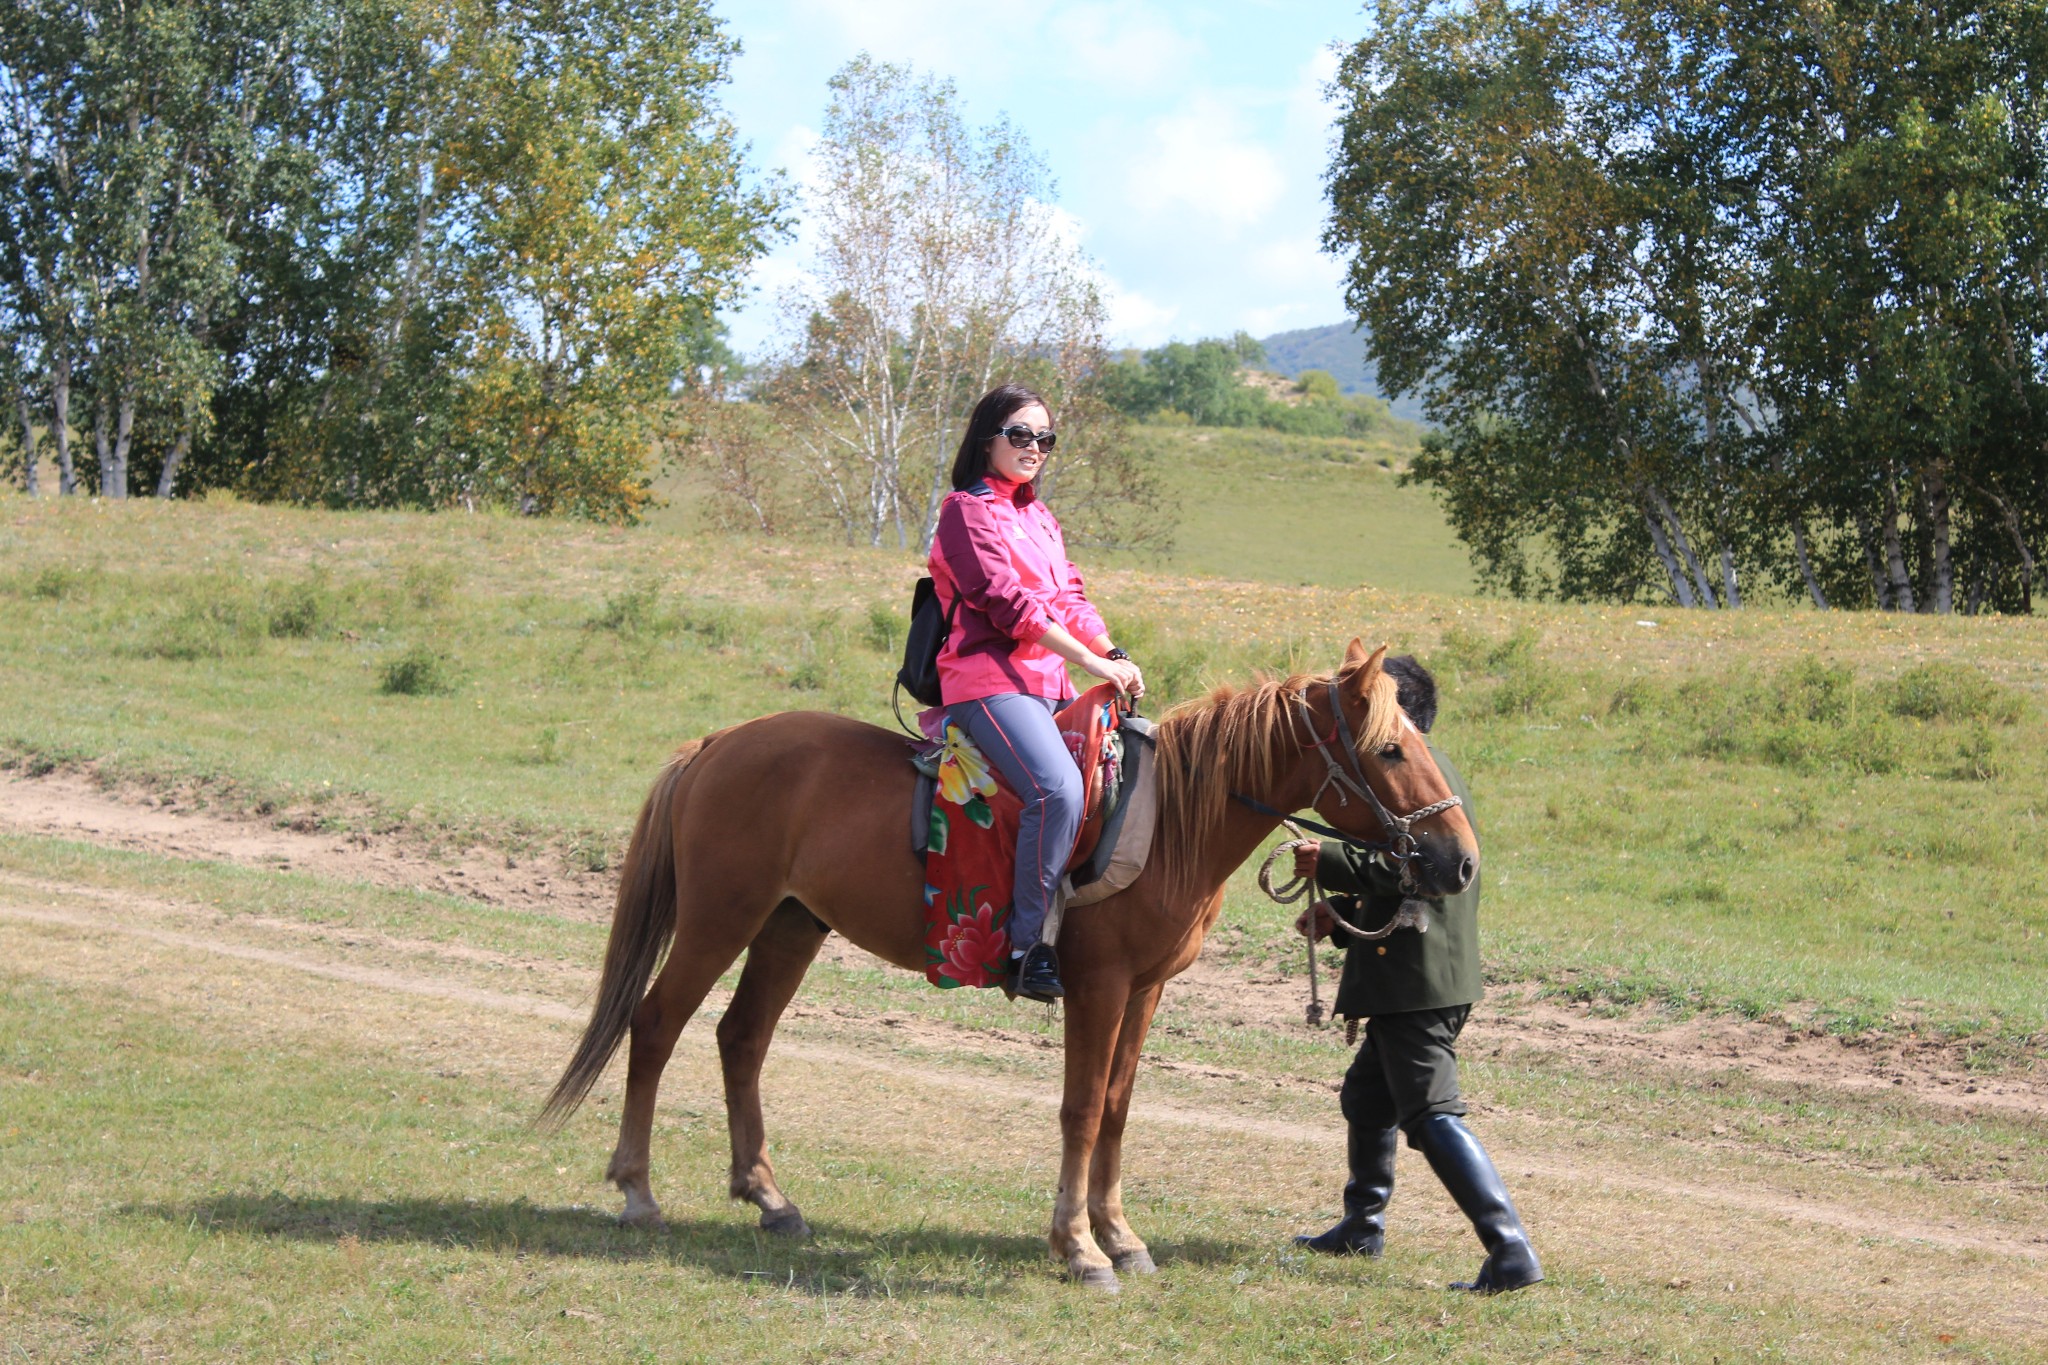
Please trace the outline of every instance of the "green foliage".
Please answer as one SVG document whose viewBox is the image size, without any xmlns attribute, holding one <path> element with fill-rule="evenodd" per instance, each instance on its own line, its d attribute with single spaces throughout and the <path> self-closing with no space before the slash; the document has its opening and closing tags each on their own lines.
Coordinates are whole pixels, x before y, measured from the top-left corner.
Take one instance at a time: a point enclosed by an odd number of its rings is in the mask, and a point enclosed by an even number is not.
<svg viewBox="0 0 2048 1365">
<path fill-rule="evenodd" d="M 456 684 L 452 660 L 446 655 L 423 644 L 414 644 L 387 662 L 381 672 L 380 690 L 385 694 L 404 696 L 437 696 L 453 693 Z"/>
<path fill-rule="evenodd" d="M 0 278 L 9 383 L 48 399 L 47 425 L 71 492 L 70 434 L 91 428 L 96 459 L 81 471 L 85 485 L 125 497 L 134 471 L 167 497 L 175 488 L 236 487 L 266 498 L 344 506 L 503 506 L 624 521 L 638 515 L 667 427 L 673 379 L 717 349 L 715 315 L 781 225 L 778 192 L 745 187 L 737 137 L 714 102 L 735 50 L 701 0 L 520 7 L 468 0 L 279 0 L 266 4 L 10 6 L 0 18 L 0 71 L 11 94 L 0 124 L 0 230 L 10 265 Z"/>
<path fill-rule="evenodd" d="M 1734 607 L 1761 588 L 1828 604 L 1931 611 L 2030 610 L 2048 514 L 2048 167 L 2039 134 L 2048 111 L 2048 13 L 2035 4 L 1993 3 L 1960 22 L 1881 2 L 1827 6 L 1790 23 L 1772 3 L 1703 6 L 1666 0 L 1486 0 L 1458 5 L 1391 0 L 1339 72 L 1345 103 L 1325 245 L 1350 257 L 1348 296 L 1388 392 L 1423 395 L 1437 423 L 1413 476 L 1438 488 L 1486 583 L 1517 595 Z"/>
<path fill-rule="evenodd" d="M 1245 381 L 1245 368 L 1264 365 L 1262 344 L 1242 331 L 1229 339 L 1205 339 L 1192 343 L 1174 342 L 1141 354 L 1127 354 L 1105 366 L 1102 389 L 1106 402 L 1128 416 L 1145 421 L 1231 428 L 1262 427 L 1295 435 L 1329 437 L 1364 436 L 1387 424 L 1389 417 L 1385 404 L 1369 397 L 1345 398 L 1328 372 L 1310 371 L 1303 375 L 1303 402 L 1279 402 Z"/>
<path fill-rule="evenodd" d="M 1337 380 L 1328 371 L 1317 369 L 1308 369 L 1297 375 L 1297 384 L 1303 394 L 1311 400 L 1334 402 L 1341 396 Z"/>
</svg>

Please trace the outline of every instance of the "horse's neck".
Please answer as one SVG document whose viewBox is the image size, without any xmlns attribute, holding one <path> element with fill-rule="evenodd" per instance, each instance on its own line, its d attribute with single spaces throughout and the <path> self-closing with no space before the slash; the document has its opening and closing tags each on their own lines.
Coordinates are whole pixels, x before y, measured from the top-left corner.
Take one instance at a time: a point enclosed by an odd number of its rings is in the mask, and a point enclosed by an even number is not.
<svg viewBox="0 0 2048 1365">
<path fill-rule="evenodd" d="M 1197 902 L 1204 905 L 1220 892 L 1228 878 L 1268 841 L 1279 823 L 1233 799 L 1224 808 L 1221 828 L 1204 841 L 1204 857 L 1199 884 L 1208 890 Z M 1238 793 L 1277 810 L 1290 812 L 1307 807 L 1314 795 L 1314 781 L 1303 756 L 1294 756 L 1289 745 L 1289 756 L 1298 759 L 1284 768 L 1270 791 L 1245 790 Z"/>
</svg>

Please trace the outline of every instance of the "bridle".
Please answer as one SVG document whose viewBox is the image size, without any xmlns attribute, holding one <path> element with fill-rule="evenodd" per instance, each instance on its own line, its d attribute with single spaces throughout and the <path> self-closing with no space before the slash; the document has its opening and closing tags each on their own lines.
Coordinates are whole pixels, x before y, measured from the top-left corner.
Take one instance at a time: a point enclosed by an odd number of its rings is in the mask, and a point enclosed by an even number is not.
<svg viewBox="0 0 2048 1365">
<path fill-rule="evenodd" d="M 1402 928 L 1426 933 L 1428 926 L 1412 871 L 1418 843 L 1411 829 L 1416 822 L 1464 804 L 1456 793 L 1401 817 L 1393 814 L 1379 798 L 1366 779 L 1343 707 L 1338 682 L 1332 678 L 1326 685 L 1334 722 L 1328 735 L 1318 735 L 1312 710 L 1301 692 L 1293 698 L 1311 742 L 1326 765 L 1326 775 L 1309 804 L 1314 809 L 1332 785 L 1338 788 L 1339 806 L 1348 804 L 1347 792 L 1357 795 L 1369 805 L 1390 837 L 1384 842 L 1361 840 L 1331 826 L 1289 815 L 1235 791 L 1230 797 L 1257 812 L 1280 820 L 1297 838 L 1274 848 L 1258 872 L 1258 884 L 1275 903 L 1290 904 L 1306 896 L 1313 904 L 1323 899 L 1315 877 L 1301 878 L 1277 889 L 1271 882 L 1272 865 L 1300 843 L 1298 825 L 1355 849 L 1389 857 L 1399 863 L 1402 901 L 1395 915 L 1379 929 L 1367 931 L 1346 921 L 1331 908 L 1329 916 L 1357 942 L 1381 941 Z M 1305 1016 L 1310 1027 L 1319 1027 L 1323 1021 L 1314 938 L 1308 941 L 1309 1004 Z M 1347 1024 L 1346 1045 L 1355 1042 L 1358 1020 L 1354 1016 Z M 1341 744 L 1342 762 L 1331 750 Z"/>
<path fill-rule="evenodd" d="M 1403 893 L 1412 896 L 1416 888 L 1410 863 L 1417 855 L 1417 840 L 1411 829 L 1416 822 L 1462 805 L 1462 799 L 1454 794 L 1403 816 L 1394 815 L 1372 789 L 1363 772 L 1342 703 L 1338 682 L 1333 678 L 1325 684 L 1334 721 L 1329 735 L 1318 735 L 1312 710 L 1301 692 L 1294 695 L 1294 701 L 1311 741 L 1302 747 L 1313 747 L 1326 764 L 1326 776 L 1308 805 L 1317 807 L 1328 789 L 1337 787 L 1340 806 L 1348 804 L 1347 791 L 1364 799 L 1390 837 L 1384 843 L 1363 840 L 1327 825 L 1294 817 L 1234 791 L 1231 798 L 1260 813 L 1295 824 L 1358 850 L 1383 854 L 1400 865 Z M 1343 755 L 1341 763 L 1333 748 Z"/>
</svg>

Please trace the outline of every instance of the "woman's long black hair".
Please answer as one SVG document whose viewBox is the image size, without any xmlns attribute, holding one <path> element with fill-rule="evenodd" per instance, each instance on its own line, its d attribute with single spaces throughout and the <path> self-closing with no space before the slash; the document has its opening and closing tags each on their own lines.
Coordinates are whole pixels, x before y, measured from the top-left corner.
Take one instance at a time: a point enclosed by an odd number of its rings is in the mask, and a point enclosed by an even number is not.
<svg viewBox="0 0 2048 1365">
<path fill-rule="evenodd" d="M 1034 404 L 1045 407 L 1050 417 L 1050 407 L 1039 393 L 1022 384 L 1006 383 L 993 388 L 978 401 L 963 434 L 951 472 L 952 487 L 957 491 L 970 488 L 987 476 L 990 464 L 990 443 L 1002 430 L 1008 417 L 1023 407 Z"/>
</svg>

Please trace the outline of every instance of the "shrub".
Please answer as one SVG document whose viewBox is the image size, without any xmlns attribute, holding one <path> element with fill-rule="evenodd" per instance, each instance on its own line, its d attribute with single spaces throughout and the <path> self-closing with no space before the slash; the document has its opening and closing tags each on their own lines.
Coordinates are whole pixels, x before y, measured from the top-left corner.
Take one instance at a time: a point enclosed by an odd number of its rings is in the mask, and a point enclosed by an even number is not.
<svg viewBox="0 0 2048 1365">
<path fill-rule="evenodd" d="M 585 622 L 585 629 L 610 631 L 625 636 L 634 636 L 653 631 L 658 625 L 658 590 L 651 584 L 608 595 L 601 610 Z"/>
<path fill-rule="evenodd" d="M 1948 663 L 1929 663 L 1908 669 L 1884 689 L 1888 709 L 1895 715 L 1925 721 L 1975 721 L 2001 725 L 2015 725 L 2021 716 L 2022 700 L 2017 693 L 2002 687 L 1974 666 Z"/>
<path fill-rule="evenodd" d="M 877 602 L 868 607 L 863 638 L 868 648 L 886 657 L 895 655 L 901 649 L 907 626 L 903 617 L 894 608 Z"/>
<path fill-rule="evenodd" d="M 60 600 L 71 594 L 83 582 L 82 575 L 63 565 L 49 565 L 41 569 L 30 582 L 28 591 L 31 598 L 46 600 Z"/>
<path fill-rule="evenodd" d="M 380 690 L 386 694 L 410 696 L 444 695 L 454 691 L 453 665 L 447 657 L 423 645 L 415 645 L 387 663 L 383 669 Z"/>
<path fill-rule="evenodd" d="M 308 577 L 272 590 L 267 610 L 267 634 L 277 638 L 310 638 L 328 633 L 341 615 L 339 605 L 324 576 L 316 572 Z"/>
</svg>

